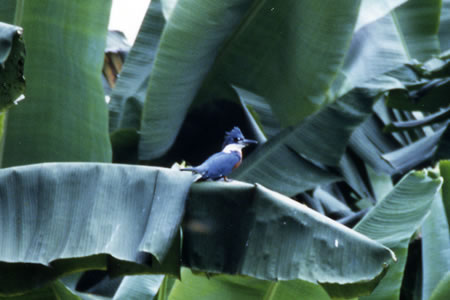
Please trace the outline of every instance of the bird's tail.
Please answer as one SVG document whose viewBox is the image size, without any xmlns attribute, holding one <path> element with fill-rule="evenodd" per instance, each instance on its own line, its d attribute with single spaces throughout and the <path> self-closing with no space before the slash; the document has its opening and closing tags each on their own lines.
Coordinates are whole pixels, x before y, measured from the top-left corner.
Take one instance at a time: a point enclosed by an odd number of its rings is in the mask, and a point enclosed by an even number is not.
<svg viewBox="0 0 450 300">
<path fill-rule="evenodd" d="M 179 170 L 184 171 L 191 171 L 195 173 L 200 173 L 194 168 L 183 168 Z"/>
</svg>

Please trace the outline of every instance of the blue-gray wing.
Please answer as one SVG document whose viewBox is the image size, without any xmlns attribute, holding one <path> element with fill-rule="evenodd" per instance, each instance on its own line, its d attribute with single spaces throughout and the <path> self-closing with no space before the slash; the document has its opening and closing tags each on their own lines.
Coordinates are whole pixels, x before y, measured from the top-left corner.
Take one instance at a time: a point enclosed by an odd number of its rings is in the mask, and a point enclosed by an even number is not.
<svg viewBox="0 0 450 300">
<path fill-rule="evenodd" d="M 220 152 L 215 154 L 210 157 L 202 164 L 196 168 L 202 176 L 203 178 L 216 180 L 229 175 L 232 171 L 235 165 L 240 161 L 240 157 L 238 153 L 233 152 L 229 153 Z"/>
</svg>

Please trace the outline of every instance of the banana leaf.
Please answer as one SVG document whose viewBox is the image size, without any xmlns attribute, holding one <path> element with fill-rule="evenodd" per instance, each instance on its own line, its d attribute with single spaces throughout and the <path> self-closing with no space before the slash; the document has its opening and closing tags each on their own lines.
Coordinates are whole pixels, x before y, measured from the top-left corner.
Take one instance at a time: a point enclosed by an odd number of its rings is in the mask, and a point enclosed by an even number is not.
<svg viewBox="0 0 450 300">
<path fill-rule="evenodd" d="M 254 186 L 238 182 L 230 184 L 217 182 L 193 184 L 183 224 L 183 265 L 192 269 L 213 273 L 221 273 L 250 276 L 258 279 L 284 281 L 292 281 L 299 280 L 319 284 L 332 295 L 338 297 L 352 297 L 369 293 L 383 275 L 387 266 L 391 264 L 393 257 L 391 251 L 320 214 L 284 196 L 258 185 Z"/>
<path fill-rule="evenodd" d="M 6 22 L 4 23 L 14 24 L 14 19 L 16 6 L 17 0 L 2 0 L 0 4 L 0 22 Z"/>
<path fill-rule="evenodd" d="M 450 105 L 450 101 L 447 96 L 450 86 L 448 79 L 450 72 L 450 53 L 447 51 L 439 56 L 424 62 L 405 66 L 398 69 L 391 76 L 404 75 L 410 68 L 416 75 L 406 79 L 397 77 L 404 83 L 405 87 L 401 89 L 395 89 L 389 92 L 386 104 L 390 107 L 411 111 L 415 110 L 429 112 L 435 112 L 442 108 L 446 108 Z"/>
<path fill-rule="evenodd" d="M 224 4 L 202 3 L 201 9 L 193 2 L 180 0 L 174 8 L 163 33 L 150 81 L 141 129 L 140 158 L 145 159 L 152 159 L 165 153 L 172 144 L 185 116 L 197 92 L 203 100 L 213 98 L 223 98 L 223 82 L 236 85 L 253 92 L 267 99 L 283 125 L 292 125 L 331 100 L 323 92 L 329 88 L 344 57 L 356 19 L 359 6 L 358 1 L 343 5 L 330 1 L 312 4 L 304 1 L 259 1 L 250 6 L 251 1 L 238 0 Z M 277 41 L 267 46 L 262 46 L 260 41 Z M 334 47 L 323 47 L 323 40 L 334 45 Z M 274 47 L 284 43 L 286 47 Z M 203 26 L 207 23 L 215 26 Z M 303 73 L 299 78 L 299 69 Z M 294 81 L 294 77 L 303 79 Z M 164 71 L 171 69 L 170 73 Z"/>
<path fill-rule="evenodd" d="M 443 0 L 442 2 L 441 13 L 440 21 L 439 34 L 439 38 L 440 46 L 442 51 L 449 50 L 450 48 L 450 0 Z"/>
<path fill-rule="evenodd" d="M 447 219 L 447 223 L 450 224 L 450 160 L 442 160 L 444 161 L 440 161 L 439 166 L 441 175 L 444 179 L 444 181 L 442 189 L 442 197 Z"/>
<path fill-rule="evenodd" d="M 108 132 L 107 110 L 102 87 L 101 74 L 109 14 L 110 0 L 95 1 L 45 0 L 45 1 L 24 1 L 22 23 L 28 58 L 25 63 L 25 75 L 27 79 L 26 100 L 9 111 L 5 136 L 3 160 L 3 167 L 50 161 L 111 161 L 111 149 Z"/>
<path fill-rule="evenodd" d="M 109 123 L 110 131 L 114 131 L 120 128 L 132 128 L 139 129 L 143 104 L 145 99 L 149 79 L 160 38 L 165 22 L 162 14 L 162 10 L 160 0 L 153 0 L 150 4 L 134 44 L 126 59 L 123 69 L 112 93 L 109 105 L 110 113 L 110 119 Z"/>
<path fill-rule="evenodd" d="M 430 300 L 445 300 L 447 299 L 449 294 L 450 294 L 450 272 L 448 272 L 442 280 L 441 280 L 429 299 Z"/>
<path fill-rule="evenodd" d="M 383 130 L 387 132 L 392 132 L 404 130 L 410 130 L 416 128 L 435 124 L 450 119 L 450 107 L 438 112 L 427 116 L 422 119 L 402 122 L 393 122 L 387 125 Z M 450 83 L 450 78 L 449 81 Z"/>
<path fill-rule="evenodd" d="M 407 146 L 401 148 L 392 152 L 382 155 L 382 158 L 388 162 L 396 171 L 404 172 L 413 168 L 427 160 L 433 157 L 437 149 L 437 145 L 441 138 L 446 128 L 442 128 L 431 135 L 427 137 L 421 139 Z"/>
<path fill-rule="evenodd" d="M 135 300 L 144 299 L 151 300 L 155 299 L 158 292 L 163 281 L 164 277 L 163 275 L 142 275 L 138 276 L 126 276 L 120 285 L 118 289 L 113 298 L 113 300 L 130 300 L 137 299 Z"/>
<path fill-rule="evenodd" d="M 248 277 L 241 276 L 219 275 L 208 278 L 205 276 L 195 275 L 187 269 L 182 269 L 181 280 L 176 282 L 170 294 L 169 300 L 187 300 L 191 299 L 202 300 L 214 299 L 221 300 L 235 299 L 236 300 L 258 300 L 263 299 L 267 300 L 290 299 L 303 299 L 326 300 L 332 300 L 323 288 L 317 285 L 305 281 L 273 282 L 260 280 Z"/>
<path fill-rule="evenodd" d="M 362 0 L 360 10 L 358 17 L 357 23 L 355 27 L 355 33 L 364 26 L 376 21 L 381 18 L 390 13 L 395 8 L 408 1 L 406 0 L 384 0 L 376 1 L 366 0 Z"/>
<path fill-rule="evenodd" d="M 371 107 L 377 96 L 377 90 L 361 89 L 354 89 L 343 96 L 337 101 L 327 106 L 322 110 L 310 116 L 296 126 L 286 128 L 275 137 L 270 140 L 245 159 L 241 167 L 235 171 L 231 177 L 248 182 L 257 182 L 269 188 L 289 196 L 295 195 L 306 190 L 337 181 L 340 177 L 327 170 L 325 166 L 338 166 L 353 132 L 358 126 L 370 116 Z"/>
<path fill-rule="evenodd" d="M 19 167 L 0 169 L 0 229 L 0 295 L 19 293 L 38 287 L 64 274 L 91 269 L 107 269 L 112 275 L 140 273 L 163 272 L 178 274 L 179 262 L 179 228 L 184 209 L 185 201 L 192 179 L 191 174 L 159 168 L 106 164 L 78 163 L 49 163 Z"/>
<path fill-rule="evenodd" d="M 442 161 L 439 163 L 440 173 L 444 180 L 442 191 L 435 199 L 430 214 L 424 224 L 422 230 L 422 263 L 423 273 L 422 296 L 423 299 L 431 298 L 441 281 L 447 276 L 450 269 L 450 243 L 449 214 L 449 194 L 448 187 L 450 178 L 448 172 L 449 161 Z"/>
<path fill-rule="evenodd" d="M 204 78 L 212 65 L 223 43 L 236 27 L 252 2 L 248 0 L 236 0 L 223 2 L 209 1 L 200 3 L 193 1 L 180 0 L 175 7 L 162 33 L 150 78 L 140 131 L 139 158 L 145 160 L 149 160 L 163 155 L 173 143 L 191 103 Z"/>
<path fill-rule="evenodd" d="M 0 300 L 43 300 L 41 299 L 50 300 L 58 300 L 62 299 L 66 300 L 80 300 L 82 299 L 75 294 L 62 283 L 59 281 L 55 281 L 48 284 L 43 287 L 33 291 L 33 292 L 15 296 L 0 296 Z"/>
<path fill-rule="evenodd" d="M 385 1 L 379 4 L 363 5 L 362 9 L 367 8 L 370 14 L 382 17 L 365 25 L 360 22 L 354 35 L 341 72 L 337 81 L 343 81 L 341 92 L 349 89 L 377 76 L 390 71 L 414 59 L 425 60 L 440 52 L 437 32 L 439 27 L 440 13 L 440 0 L 411 0 L 397 7 L 400 1 Z M 374 6 L 383 6 L 385 10 L 378 8 L 379 13 Z"/>
<path fill-rule="evenodd" d="M 442 178 L 431 171 L 423 170 L 425 171 L 411 171 L 396 184 L 393 190 L 386 195 L 353 229 L 373 239 L 394 250 L 395 253 L 398 258 L 398 262 L 388 270 L 386 275 L 370 296 L 360 298 L 366 300 L 385 299 L 398 299 L 402 282 L 404 269 L 406 262 L 409 241 L 414 233 L 426 218 L 430 211 L 434 198 L 439 191 L 442 184 Z"/>
<path fill-rule="evenodd" d="M 3 111 L 13 104 L 16 99 L 24 92 L 25 84 L 24 72 L 25 48 L 22 36 L 22 29 L 19 27 L 0 22 L 0 83 L 0 111 Z"/>
<path fill-rule="evenodd" d="M 430 214 L 424 223 L 422 229 L 422 264 L 423 274 L 422 295 L 422 299 L 429 299 L 432 293 L 439 283 L 444 277 L 446 273 L 450 271 L 450 232 L 441 195 L 439 194 L 434 201 Z"/>
</svg>

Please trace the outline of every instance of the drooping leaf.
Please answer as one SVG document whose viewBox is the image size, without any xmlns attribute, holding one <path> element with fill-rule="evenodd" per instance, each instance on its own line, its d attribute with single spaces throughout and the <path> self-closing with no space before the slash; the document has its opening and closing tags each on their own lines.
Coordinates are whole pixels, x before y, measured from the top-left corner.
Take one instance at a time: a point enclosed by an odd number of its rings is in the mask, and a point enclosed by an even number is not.
<svg viewBox="0 0 450 300">
<path fill-rule="evenodd" d="M 0 103 L 0 112 L 12 105 L 17 98 L 24 92 L 25 85 L 24 72 L 25 48 L 22 37 L 22 29 L 19 27 L 0 22 Z"/>
<path fill-rule="evenodd" d="M 356 296 L 370 292 L 392 259 L 390 250 L 314 211 L 280 194 L 268 190 L 259 185 L 253 186 L 241 183 L 203 183 L 193 185 L 191 194 L 187 207 L 183 230 L 184 243 L 183 248 L 183 264 L 193 269 L 214 273 L 239 274 L 267 280 L 285 281 L 298 279 L 320 284 L 329 292 L 336 296 Z"/>
<path fill-rule="evenodd" d="M 53 163 L 0 169 L 0 229 L 0 294 L 11 294 L 37 287 L 65 273 L 93 269 L 106 269 L 115 274 L 130 274 L 157 270 L 177 274 L 180 260 L 176 257 L 179 250 L 178 232 L 184 210 L 184 204 L 192 179 L 190 174 L 173 170 L 136 166 L 105 164 L 73 163 Z M 146 260 L 151 266 L 143 265 Z M 150 254 L 157 259 L 150 259 Z"/>
<path fill-rule="evenodd" d="M 143 21 L 135 42 L 128 55 L 122 71 L 115 87 L 113 91 L 109 105 L 110 113 L 110 120 L 109 124 L 111 132 L 120 128 L 139 128 L 141 119 L 142 107 L 145 100 L 150 73 L 151 73 L 156 52 L 159 41 L 165 22 L 162 13 L 160 0 L 152 0 Z"/>
<path fill-rule="evenodd" d="M 394 250 L 398 258 L 396 265 L 389 269 L 386 275 L 371 295 L 361 298 L 365 300 L 384 299 L 396 299 L 399 297 L 409 241 L 414 233 L 419 227 L 429 213 L 434 197 L 438 193 L 442 183 L 442 179 L 438 177 L 434 172 L 426 171 L 412 171 L 400 180 L 391 192 L 388 193 L 353 229 L 373 239 Z"/>
<path fill-rule="evenodd" d="M 25 75 L 27 79 L 26 94 L 27 100 L 9 111 L 4 149 L 3 166 L 9 166 L 52 161 L 100 161 L 107 162 L 111 160 L 111 149 L 107 126 L 107 110 L 102 88 L 101 73 L 109 13 L 111 0 L 93 1 L 45 0 L 43 1 L 25 1 L 23 15 L 24 40 L 27 46 L 27 59 L 25 63 Z"/>
</svg>

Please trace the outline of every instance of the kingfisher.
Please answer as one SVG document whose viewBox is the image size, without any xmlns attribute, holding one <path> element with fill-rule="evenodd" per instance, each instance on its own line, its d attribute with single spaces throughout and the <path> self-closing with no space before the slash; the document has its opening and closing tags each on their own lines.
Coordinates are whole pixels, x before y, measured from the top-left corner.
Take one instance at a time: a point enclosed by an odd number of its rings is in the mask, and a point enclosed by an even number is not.
<svg viewBox="0 0 450 300">
<path fill-rule="evenodd" d="M 228 181 L 227 176 L 236 168 L 241 164 L 243 156 L 242 153 L 242 149 L 251 144 L 257 144 L 256 140 L 245 139 L 241 131 L 238 127 L 234 127 L 230 132 L 226 132 L 224 142 L 222 146 L 222 151 L 214 154 L 199 166 L 190 168 L 184 168 L 180 171 L 191 171 L 202 176 L 199 180 L 218 180 L 222 178 L 226 181 Z"/>
</svg>

